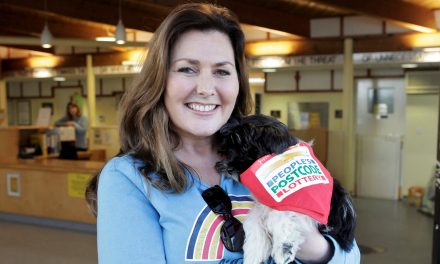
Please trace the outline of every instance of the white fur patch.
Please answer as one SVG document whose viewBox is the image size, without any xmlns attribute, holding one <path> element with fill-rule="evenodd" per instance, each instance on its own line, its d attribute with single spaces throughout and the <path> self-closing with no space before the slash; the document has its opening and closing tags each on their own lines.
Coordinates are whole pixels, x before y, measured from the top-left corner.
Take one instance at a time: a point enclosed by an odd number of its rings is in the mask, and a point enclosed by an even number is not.
<svg viewBox="0 0 440 264">
<path fill-rule="evenodd" d="M 317 222 L 308 216 L 288 211 L 280 211 L 274 210 L 264 205 L 257 203 L 250 212 L 243 226 L 246 236 L 243 248 L 244 252 L 244 264 L 259 264 L 267 260 L 271 256 L 277 264 L 286 264 L 292 262 L 295 258 L 296 253 L 304 240 L 303 233 L 309 231 L 317 226 Z"/>
</svg>

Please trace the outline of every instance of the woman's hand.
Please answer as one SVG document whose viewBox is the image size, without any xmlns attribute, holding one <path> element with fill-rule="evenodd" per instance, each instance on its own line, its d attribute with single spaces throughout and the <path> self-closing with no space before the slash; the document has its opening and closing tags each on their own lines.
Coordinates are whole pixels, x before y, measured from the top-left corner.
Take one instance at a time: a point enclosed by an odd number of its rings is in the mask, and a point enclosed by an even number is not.
<svg viewBox="0 0 440 264">
<path fill-rule="evenodd" d="M 328 240 L 319 232 L 317 228 L 312 228 L 311 230 L 303 234 L 305 239 L 297 253 L 295 257 L 303 262 L 308 263 L 326 263 L 330 260 L 333 255 L 333 250 L 332 246 Z"/>
</svg>

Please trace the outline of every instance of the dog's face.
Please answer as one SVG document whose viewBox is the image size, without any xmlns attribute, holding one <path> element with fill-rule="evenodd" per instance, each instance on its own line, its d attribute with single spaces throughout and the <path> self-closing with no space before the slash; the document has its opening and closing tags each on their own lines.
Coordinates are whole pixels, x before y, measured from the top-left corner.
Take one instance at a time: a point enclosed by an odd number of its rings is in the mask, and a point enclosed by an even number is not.
<svg viewBox="0 0 440 264">
<path fill-rule="evenodd" d="M 280 154 L 288 147 L 297 144 L 298 140 L 294 136 L 290 134 L 287 127 L 279 121 L 270 117 L 262 115 L 254 115 L 232 120 L 231 120 L 220 129 L 216 136 L 216 146 L 220 154 L 224 157 L 223 161 L 217 164 L 217 169 L 221 173 L 236 174 L 240 174 L 248 168 L 259 158 L 268 154 L 275 153 Z"/>
</svg>

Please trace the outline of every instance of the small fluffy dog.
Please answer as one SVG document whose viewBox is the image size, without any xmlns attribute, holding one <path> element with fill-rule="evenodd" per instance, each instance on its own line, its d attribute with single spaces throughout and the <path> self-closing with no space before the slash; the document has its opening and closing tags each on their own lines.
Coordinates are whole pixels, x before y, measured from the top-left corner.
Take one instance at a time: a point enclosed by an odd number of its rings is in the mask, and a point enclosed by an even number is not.
<svg viewBox="0 0 440 264">
<path fill-rule="evenodd" d="M 263 262 L 271 256 L 277 264 L 290 263 L 295 259 L 295 255 L 304 240 L 303 233 L 317 225 L 321 233 L 330 235 L 337 240 L 343 250 L 350 251 L 353 245 L 356 216 L 350 196 L 335 179 L 331 199 L 330 212 L 326 226 L 306 215 L 290 211 L 279 211 L 262 204 L 257 201 L 243 225 L 246 236 L 243 248 L 244 252 L 244 264 L 258 264 Z M 231 175 L 235 180 L 240 181 L 240 174 L 247 170 L 256 160 L 268 154 L 281 154 L 290 146 L 297 144 L 299 140 L 289 133 L 288 129 L 284 124 L 273 118 L 262 115 L 255 115 L 236 120 L 231 120 L 221 128 L 217 134 L 216 143 L 220 154 L 226 159 L 216 165 L 218 171 L 227 175 Z"/>
</svg>

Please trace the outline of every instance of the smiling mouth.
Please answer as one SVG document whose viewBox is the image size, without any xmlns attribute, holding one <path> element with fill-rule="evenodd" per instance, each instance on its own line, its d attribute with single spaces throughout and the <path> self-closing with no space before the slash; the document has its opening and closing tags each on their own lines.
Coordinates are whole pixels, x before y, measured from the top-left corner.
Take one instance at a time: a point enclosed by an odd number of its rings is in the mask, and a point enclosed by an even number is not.
<svg viewBox="0 0 440 264">
<path fill-rule="evenodd" d="M 212 104 L 206 104 L 208 105 L 203 104 L 189 103 L 185 105 L 192 110 L 200 112 L 208 112 L 212 111 L 217 108 L 218 105 Z"/>
</svg>

